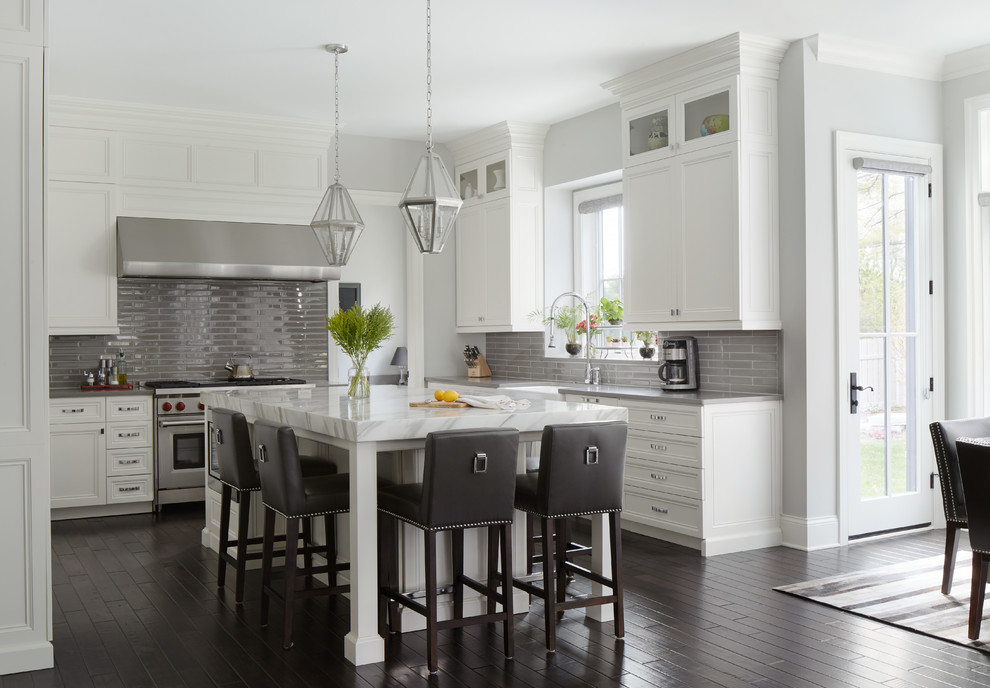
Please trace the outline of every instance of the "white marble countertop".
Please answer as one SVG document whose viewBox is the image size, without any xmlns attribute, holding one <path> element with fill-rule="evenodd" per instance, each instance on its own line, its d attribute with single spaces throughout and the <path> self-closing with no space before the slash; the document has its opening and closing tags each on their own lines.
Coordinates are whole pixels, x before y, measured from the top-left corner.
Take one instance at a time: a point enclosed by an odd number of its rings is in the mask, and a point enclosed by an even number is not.
<svg viewBox="0 0 990 688">
<path fill-rule="evenodd" d="M 522 432 L 540 431 L 547 424 L 611 420 L 627 420 L 626 408 L 539 399 L 531 399 L 529 407 L 510 410 L 475 408 L 411 408 L 408 403 L 433 400 L 432 392 L 422 388 L 383 385 L 371 387 L 371 397 L 364 399 L 349 399 L 344 387 L 318 386 L 314 388 L 273 391 L 258 387 L 225 392 L 202 390 L 201 401 L 210 406 L 240 411 L 250 418 L 259 418 L 280 423 L 315 433 L 354 442 L 401 440 L 423 438 L 429 432 L 451 429 L 513 427 Z"/>
</svg>

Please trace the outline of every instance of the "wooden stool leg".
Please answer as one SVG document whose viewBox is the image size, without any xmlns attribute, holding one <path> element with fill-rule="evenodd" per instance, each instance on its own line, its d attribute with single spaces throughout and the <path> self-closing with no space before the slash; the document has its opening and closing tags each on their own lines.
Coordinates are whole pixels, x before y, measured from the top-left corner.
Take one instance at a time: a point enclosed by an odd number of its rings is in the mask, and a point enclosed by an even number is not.
<svg viewBox="0 0 990 688">
<path fill-rule="evenodd" d="M 953 579 L 955 562 L 958 550 L 959 531 L 961 527 L 957 524 L 949 523 L 946 527 L 945 558 L 943 569 L 943 577 L 941 590 L 942 594 L 946 595 L 950 593 Z"/>
<path fill-rule="evenodd" d="M 534 532 L 534 516 L 530 513 L 526 511 L 526 552 L 527 560 L 526 571 L 528 575 L 533 573 L 533 559 L 535 555 Z"/>
<path fill-rule="evenodd" d="M 236 571 L 235 604 L 242 604 L 244 597 L 247 545 L 249 529 L 251 492 L 240 492 L 236 555 Z"/>
<path fill-rule="evenodd" d="M 613 604 L 613 614 L 615 635 L 620 638 L 624 637 L 623 585 L 622 580 L 622 559 L 620 513 L 612 511 L 609 515 L 610 535 L 610 548 L 612 568 L 613 592 L 616 598 Z"/>
<path fill-rule="evenodd" d="M 269 606 L 269 588 L 271 584 L 271 578 L 275 531 L 275 512 L 263 506 L 264 516 L 263 551 L 262 556 L 262 579 L 261 626 L 268 626 Z"/>
<path fill-rule="evenodd" d="M 501 584 L 504 602 L 502 607 L 506 617 L 503 623 L 504 651 L 506 657 L 512 658 L 514 654 L 514 630 L 513 607 L 512 565 L 511 554 L 511 532 L 512 524 L 505 524 L 500 527 L 501 535 Z"/>
<path fill-rule="evenodd" d="M 566 599 L 567 571 L 566 565 L 567 560 L 567 556 L 566 552 L 568 543 L 567 535 L 569 532 L 567 525 L 567 519 L 555 519 L 555 530 L 556 536 L 554 540 L 555 553 L 554 558 L 554 566 L 556 574 L 556 603 L 563 603 Z M 558 619 L 563 617 L 563 611 L 560 611 L 557 616 Z"/>
<path fill-rule="evenodd" d="M 487 585 L 490 590 L 495 591 L 498 584 L 498 561 L 499 539 L 500 526 L 489 526 L 487 535 L 488 543 L 488 570 Z M 496 601 L 494 595 L 488 595 L 487 600 L 486 613 L 491 614 L 496 613 Z"/>
<path fill-rule="evenodd" d="M 427 644 L 428 668 L 430 673 L 436 673 L 438 669 L 438 640 L 437 617 L 437 573 L 436 550 L 436 531 L 425 531 L 426 582 L 427 636 Z"/>
<path fill-rule="evenodd" d="M 294 596 L 297 562 L 297 555 L 300 519 L 294 518 L 286 518 L 285 558 L 284 569 L 284 606 L 283 648 L 287 650 L 292 647 L 292 635 Z"/>
<path fill-rule="evenodd" d="M 302 538 L 304 550 L 304 569 L 312 569 L 313 563 L 312 555 L 309 551 L 313 542 L 312 527 L 312 517 L 302 519 Z M 309 578 L 307 575 L 307 587 L 309 584 Z"/>
<path fill-rule="evenodd" d="M 338 574 L 334 567 L 337 565 L 337 548 L 335 524 L 335 515 L 328 514 L 323 516 L 324 522 L 326 549 L 326 560 L 331 569 L 328 573 L 328 582 L 331 587 L 336 587 L 338 584 Z"/>
<path fill-rule="evenodd" d="M 450 530 L 451 546 L 452 580 L 453 582 L 453 617 L 456 619 L 463 619 L 463 608 L 464 592 L 463 577 L 464 571 L 463 567 L 464 555 L 464 531 L 461 529 Z"/>
<path fill-rule="evenodd" d="M 979 639 L 988 575 L 988 564 L 990 564 L 990 556 L 974 552 L 973 557 L 970 610 L 969 614 L 968 635 L 969 639 L 974 640 Z"/>
<path fill-rule="evenodd" d="M 555 652 L 555 626 L 556 622 L 555 605 L 553 558 L 550 553 L 550 548 L 552 540 L 552 519 L 546 518 L 541 518 L 542 541 L 541 546 L 543 561 L 543 577 L 544 589 L 543 598 L 545 610 L 545 633 L 546 645 L 548 652 Z"/>
<path fill-rule="evenodd" d="M 226 561 L 224 556 L 229 546 L 229 534 L 230 516 L 232 497 L 232 489 L 230 485 L 222 484 L 221 497 L 221 510 L 220 519 L 219 542 L 218 548 L 219 552 L 217 586 L 221 588 L 225 587 Z"/>
</svg>

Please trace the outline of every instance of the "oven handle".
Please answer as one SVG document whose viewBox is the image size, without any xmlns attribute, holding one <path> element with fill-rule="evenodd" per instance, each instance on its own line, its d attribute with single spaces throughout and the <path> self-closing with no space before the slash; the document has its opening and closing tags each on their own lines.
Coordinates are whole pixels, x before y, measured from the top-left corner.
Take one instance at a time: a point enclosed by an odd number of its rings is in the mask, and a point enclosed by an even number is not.
<svg viewBox="0 0 990 688">
<path fill-rule="evenodd" d="M 161 428 L 180 426 L 205 425 L 206 422 L 204 418 L 199 419 L 170 421 L 159 421 L 158 425 Z"/>
</svg>

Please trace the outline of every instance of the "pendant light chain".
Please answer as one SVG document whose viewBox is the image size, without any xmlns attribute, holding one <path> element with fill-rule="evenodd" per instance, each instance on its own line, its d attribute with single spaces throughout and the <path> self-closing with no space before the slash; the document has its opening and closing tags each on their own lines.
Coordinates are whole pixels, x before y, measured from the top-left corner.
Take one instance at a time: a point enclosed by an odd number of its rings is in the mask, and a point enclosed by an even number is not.
<svg viewBox="0 0 990 688">
<path fill-rule="evenodd" d="M 340 50 L 334 50 L 334 129 L 335 161 L 335 170 L 334 183 L 339 183 L 340 177 L 339 154 L 339 137 L 338 133 L 339 127 L 339 74 L 338 70 L 339 54 Z"/>
<path fill-rule="evenodd" d="M 427 20 L 427 116 L 427 151 L 433 151 L 432 130 L 432 109 L 431 105 L 432 89 L 431 62 L 431 15 L 430 0 L 426 1 L 427 12 L 426 14 Z"/>
</svg>

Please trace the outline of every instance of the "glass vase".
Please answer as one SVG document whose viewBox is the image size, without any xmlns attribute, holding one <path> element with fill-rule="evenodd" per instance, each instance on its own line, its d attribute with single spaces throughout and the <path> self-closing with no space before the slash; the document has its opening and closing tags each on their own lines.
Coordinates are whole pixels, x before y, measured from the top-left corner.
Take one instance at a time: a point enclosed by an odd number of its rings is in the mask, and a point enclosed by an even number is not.
<svg viewBox="0 0 990 688">
<path fill-rule="evenodd" d="M 363 366 L 356 366 L 348 369 L 348 374 L 349 384 L 347 394 L 349 398 L 366 398 L 370 396 L 370 381 L 367 369 Z"/>
</svg>

